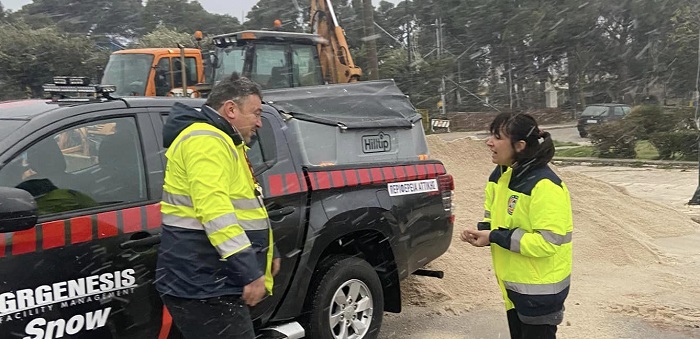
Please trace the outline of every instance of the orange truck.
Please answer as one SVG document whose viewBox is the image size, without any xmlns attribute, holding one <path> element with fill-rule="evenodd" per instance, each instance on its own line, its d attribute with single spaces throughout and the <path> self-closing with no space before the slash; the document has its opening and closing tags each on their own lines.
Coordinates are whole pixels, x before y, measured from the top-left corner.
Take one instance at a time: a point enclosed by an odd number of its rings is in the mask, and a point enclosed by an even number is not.
<svg viewBox="0 0 700 339">
<path fill-rule="evenodd" d="M 194 86 L 205 81 L 203 63 L 201 50 L 196 48 L 148 48 L 144 49 L 127 49 L 112 53 L 105 68 L 101 83 L 116 86 L 115 96 L 183 96 L 183 82 L 187 86 L 188 97 L 195 93 Z M 183 64 L 185 65 L 183 73 Z"/>
</svg>

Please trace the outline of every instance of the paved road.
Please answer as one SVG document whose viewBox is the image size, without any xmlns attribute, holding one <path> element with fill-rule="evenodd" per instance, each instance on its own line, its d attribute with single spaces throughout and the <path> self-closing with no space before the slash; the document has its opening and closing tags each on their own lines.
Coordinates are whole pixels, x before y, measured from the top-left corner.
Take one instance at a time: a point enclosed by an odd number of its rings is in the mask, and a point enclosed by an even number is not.
<svg viewBox="0 0 700 339">
<path fill-rule="evenodd" d="M 581 138 L 578 134 L 577 128 L 568 126 L 564 127 L 560 125 L 556 125 L 554 126 L 543 126 L 543 128 L 551 133 L 554 140 L 561 142 L 571 142 L 583 145 L 590 145 L 588 138 Z M 470 132 L 458 132 L 438 134 L 444 141 L 451 141 L 464 138 L 481 139 L 485 139 L 488 135 L 488 131 L 474 131 Z"/>
</svg>

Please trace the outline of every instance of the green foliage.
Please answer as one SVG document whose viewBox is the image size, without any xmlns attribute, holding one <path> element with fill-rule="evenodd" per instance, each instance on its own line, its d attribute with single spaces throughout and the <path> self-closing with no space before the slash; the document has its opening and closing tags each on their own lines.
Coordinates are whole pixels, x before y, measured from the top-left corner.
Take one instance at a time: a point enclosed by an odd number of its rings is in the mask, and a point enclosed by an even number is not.
<svg viewBox="0 0 700 339">
<path fill-rule="evenodd" d="M 108 54 L 100 51 L 87 37 L 74 37 L 68 36 L 55 28 L 46 28 L 34 30 L 24 23 L 17 24 L 0 24 L 0 62 L 3 66 L 0 70 L 0 83 L 4 83 L 4 88 L 0 95 L 4 99 L 14 98 L 18 95 L 25 97 L 40 97 L 42 93 L 41 85 L 51 81 L 52 77 L 58 75 L 76 75 L 96 77 L 97 67 L 106 64 Z"/>
<path fill-rule="evenodd" d="M 142 32 L 150 32 L 162 25 L 179 32 L 184 32 L 191 34 L 199 30 L 209 35 L 213 35 L 234 32 L 240 30 L 241 26 L 237 18 L 226 15 L 213 14 L 206 11 L 199 2 L 195 1 L 181 0 L 149 0 L 143 10 L 142 23 L 143 27 Z"/>
<path fill-rule="evenodd" d="M 197 47 L 192 34 L 180 33 L 161 25 L 151 32 L 143 36 L 134 47 L 137 48 L 177 48 L 179 43 L 189 48 L 193 48 Z"/>
<path fill-rule="evenodd" d="M 637 140 L 635 136 L 635 130 L 636 126 L 624 120 L 619 120 L 590 127 L 589 133 L 589 137 L 599 156 L 605 158 L 625 158 L 632 159 L 636 157 L 635 145 Z"/>
<path fill-rule="evenodd" d="M 655 146 L 658 151 L 658 159 L 694 160 L 698 160 L 698 132 L 695 130 L 682 130 L 680 131 L 660 132 L 650 135 L 649 142 Z"/>
<path fill-rule="evenodd" d="M 244 25 L 246 29 L 271 29 L 275 20 L 279 19 L 283 22 L 282 31 L 302 32 L 300 19 L 302 19 L 299 12 L 295 7 L 293 1 L 287 0 L 259 0 L 257 4 L 247 13 L 247 20 Z M 299 1 L 300 5 L 305 7 L 309 7 L 308 2 L 303 1 Z M 309 18 L 308 14 L 303 17 L 303 21 L 308 22 Z"/>
<path fill-rule="evenodd" d="M 596 155 L 594 146 L 581 146 L 577 147 L 562 149 L 557 149 L 555 152 L 555 156 L 560 157 L 593 157 Z"/>
<path fill-rule="evenodd" d="M 634 136 L 641 140 L 647 139 L 651 135 L 658 132 L 668 131 L 673 129 L 676 126 L 677 122 L 673 113 L 664 111 L 662 107 L 658 105 L 640 105 L 633 108 L 629 115 L 625 119 L 630 124 L 634 125 Z"/>
</svg>

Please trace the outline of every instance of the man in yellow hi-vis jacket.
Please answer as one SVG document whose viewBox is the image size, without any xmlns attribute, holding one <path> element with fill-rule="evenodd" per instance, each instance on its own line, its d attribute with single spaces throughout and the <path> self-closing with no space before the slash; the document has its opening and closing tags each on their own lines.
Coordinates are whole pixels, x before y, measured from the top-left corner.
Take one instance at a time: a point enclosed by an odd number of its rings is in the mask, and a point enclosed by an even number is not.
<svg viewBox="0 0 700 339">
<path fill-rule="evenodd" d="M 197 109 L 178 103 L 173 106 L 163 132 L 167 161 L 161 206 L 162 220 L 162 238 L 158 259 L 155 284 L 176 325 L 187 339 L 202 338 L 238 338 L 253 339 L 255 335 L 248 307 L 256 305 L 267 293 L 272 294 L 273 276 L 279 268 L 279 259 L 273 259 L 273 245 L 272 232 L 259 187 L 255 180 L 246 157 L 247 144 L 261 125 L 261 91 L 259 86 L 250 80 L 235 75 L 214 86 L 205 105 Z"/>
</svg>

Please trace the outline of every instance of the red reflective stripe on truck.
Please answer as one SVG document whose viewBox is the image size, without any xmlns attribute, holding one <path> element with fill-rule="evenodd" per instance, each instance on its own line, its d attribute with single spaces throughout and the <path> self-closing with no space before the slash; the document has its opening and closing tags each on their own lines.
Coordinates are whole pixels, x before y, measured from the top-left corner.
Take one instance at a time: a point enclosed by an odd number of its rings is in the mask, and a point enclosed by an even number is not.
<svg viewBox="0 0 700 339">
<path fill-rule="evenodd" d="M 79 217 L 69 219 L 70 230 L 70 234 L 71 244 L 86 242 L 92 240 L 92 221 L 90 216 L 83 216 Z"/>
<path fill-rule="evenodd" d="M 66 242 L 66 237 L 65 220 L 58 220 L 44 223 L 40 225 L 42 232 L 42 248 L 43 250 L 65 246 Z"/>
<path fill-rule="evenodd" d="M 359 182 L 356 170 L 344 170 L 344 175 L 347 186 L 356 186 Z"/>
<path fill-rule="evenodd" d="M 326 189 L 331 188 L 331 185 L 329 176 L 328 172 L 315 172 L 314 175 L 316 180 L 315 181 L 315 187 L 311 187 L 314 189 Z M 312 184 L 314 184 L 314 181 L 312 181 Z"/>
<path fill-rule="evenodd" d="M 270 175 L 268 178 L 268 182 L 270 193 L 271 195 L 276 196 L 282 195 L 285 194 L 285 188 L 283 182 L 282 175 L 276 174 L 274 175 Z"/>
<path fill-rule="evenodd" d="M 287 194 L 291 194 L 301 192 L 301 188 L 297 174 L 298 173 L 287 173 L 285 176 L 285 186 Z"/>
<path fill-rule="evenodd" d="M 116 211 L 109 211 L 111 212 L 99 213 L 97 216 L 97 235 L 99 239 L 111 237 L 118 235 L 117 215 Z"/>
<path fill-rule="evenodd" d="M 382 179 L 383 180 L 381 172 L 381 168 L 371 168 L 370 171 L 372 179 L 372 183 L 382 183 Z"/>
<path fill-rule="evenodd" d="M 122 217 L 122 227 L 123 233 L 133 233 L 143 231 L 142 218 L 141 211 L 140 207 L 135 207 L 133 208 L 125 209 L 121 211 Z"/>
<path fill-rule="evenodd" d="M 37 245 L 37 231 L 36 226 L 32 228 L 27 230 L 15 232 L 12 235 L 12 255 L 19 255 L 27 253 L 35 252 Z"/>
<path fill-rule="evenodd" d="M 395 180 L 395 176 L 394 171 L 392 167 L 384 167 L 382 168 L 383 172 L 384 180 L 386 182 L 391 182 Z"/>
<path fill-rule="evenodd" d="M 6 234 L 2 233 L 0 233 L 0 258 L 1 258 L 5 257 L 6 253 Z"/>
<path fill-rule="evenodd" d="M 161 220 L 160 203 L 155 203 L 157 204 L 153 204 L 145 206 L 146 220 L 146 224 L 148 229 L 160 228 L 161 224 Z"/>
<path fill-rule="evenodd" d="M 417 180 L 424 179 L 428 176 L 426 175 L 427 171 L 425 165 L 421 164 L 418 165 L 416 165 L 417 172 L 417 176 L 416 178 Z"/>
<path fill-rule="evenodd" d="M 332 181 L 332 186 L 335 187 L 344 187 L 345 185 L 344 175 L 342 171 L 332 171 L 330 173 Z"/>
<path fill-rule="evenodd" d="M 406 168 L 405 169 L 408 181 L 412 181 L 416 179 L 417 177 L 415 166 L 416 165 L 409 165 L 404 167 Z"/>
<path fill-rule="evenodd" d="M 370 174 L 370 173 L 369 169 L 359 169 L 357 170 L 358 172 L 360 181 L 360 185 L 366 185 L 371 183 Z"/>
<path fill-rule="evenodd" d="M 38 251 L 64 247 L 68 245 L 87 242 L 116 236 L 120 234 L 125 234 L 144 231 L 144 220 L 148 229 L 158 228 L 161 224 L 160 203 L 116 211 L 112 211 L 66 219 L 41 223 L 31 229 L 12 233 L 8 235 L 3 234 L 0 238 L 0 258 L 9 255 L 19 255 Z"/>
<path fill-rule="evenodd" d="M 408 180 L 405 172 L 404 169 L 407 166 L 396 166 L 395 168 L 394 166 L 394 171 L 396 174 L 396 181 L 404 181 Z"/>
</svg>

